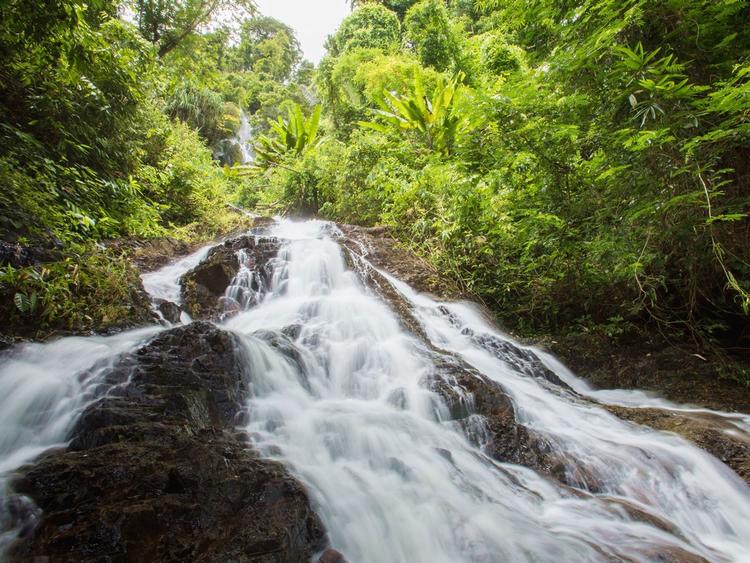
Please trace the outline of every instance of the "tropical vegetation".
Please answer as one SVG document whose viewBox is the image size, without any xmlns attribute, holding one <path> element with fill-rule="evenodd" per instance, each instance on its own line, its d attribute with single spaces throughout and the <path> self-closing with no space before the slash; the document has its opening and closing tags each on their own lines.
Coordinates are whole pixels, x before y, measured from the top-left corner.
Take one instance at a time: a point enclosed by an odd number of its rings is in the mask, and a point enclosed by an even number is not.
<svg viewBox="0 0 750 563">
<path fill-rule="evenodd" d="M 314 214 L 337 221 L 388 226 L 393 234 L 490 307 L 505 324 L 523 334 L 589 332 L 624 338 L 648 333 L 706 354 L 733 357 L 750 349 L 750 158 L 750 5 L 744 0 L 353 0 L 351 13 L 328 39 L 327 53 L 316 69 L 303 60 L 294 32 L 281 22 L 256 14 L 251 1 L 183 0 L 173 3 L 59 0 L 31 9 L 28 2 L 5 2 L 0 40 L 4 64 L 0 72 L 0 229 L 5 240 L 72 247 L 118 237 L 206 236 L 227 226 L 225 202 L 277 212 Z M 225 142 L 238 128 L 243 111 L 256 134 L 256 162 L 238 167 Z M 5 271 L 0 280 L 16 314 L 30 314 L 34 294 L 20 290 L 17 271 Z"/>
</svg>

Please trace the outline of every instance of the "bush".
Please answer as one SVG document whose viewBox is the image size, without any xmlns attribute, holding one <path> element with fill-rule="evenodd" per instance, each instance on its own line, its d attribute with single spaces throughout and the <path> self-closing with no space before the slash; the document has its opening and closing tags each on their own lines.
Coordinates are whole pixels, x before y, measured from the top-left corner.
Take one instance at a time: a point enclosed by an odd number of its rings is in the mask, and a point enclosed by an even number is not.
<svg viewBox="0 0 750 563">
<path fill-rule="evenodd" d="M 36 266 L 16 269 L 9 265 L 0 268 L 0 313 L 6 321 L 2 331 L 19 335 L 41 337 L 55 331 L 74 332 L 102 331 L 115 327 L 133 326 L 150 322 L 150 305 L 146 296 L 139 292 L 140 282 L 139 272 L 127 259 L 114 253 L 91 246 L 77 246 L 67 248 L 68 256 L 63 260 Z"/>
</svg>

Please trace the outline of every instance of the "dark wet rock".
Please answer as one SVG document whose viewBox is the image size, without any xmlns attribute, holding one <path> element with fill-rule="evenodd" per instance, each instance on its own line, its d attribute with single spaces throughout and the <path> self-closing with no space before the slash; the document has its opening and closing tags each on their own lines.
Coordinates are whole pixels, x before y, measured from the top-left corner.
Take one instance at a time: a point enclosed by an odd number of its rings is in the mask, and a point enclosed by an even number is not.
<svg viewBox="0 0 750 563">
<path fill-rule="evenodd" d="M 655 392 L 669 400 L 716 410 L 739 412 L 750 414 L 750 387 L 725 376 L 726 365 L 721 361 L 697 354 L 692 350 L 667 345 L 659 338 L 641 339 L 631 342 L 613 339 L 601 334 L 569 334 L 543 339 L 540 343 L 560 358 L 577 375 L 587 380 L 593 387 L 601 389 L 636 389 Z"/>
<path fill-rule="evenodd" d="M 6 335 L 0 333 L 0 352 L 10 349 L 15 343 L 15 339 L 10 336 Z"/>
<path fill-rule="evenodd" d="M 162 301 L 158 304 L 158 308 L 165 320 L 171 323 L 176 324 L 180 322 L 182 310 L 178 305 L 170 301 Z"/>
<path fill-rule="evenodd" d="M 368 228 L 352 225 L 339 225 L 340 229 L 343 234 L 342 245 L 355 255 L 364 257 L 375 267 L 387 271 L 417 290 L 433 294 L 443 298 L 457 299 L 466 297 L 466 293 L 459 288 L 455 283 L 426 261 L 408 250 L 398 243 L 385 227 L 374 227 Z"/>
<path fill-rule="evenodd" d="M 129 256 L 141 272 L 152 271 L 167 264 L 175 257 L 188 254 L 196 248 L 184 242 L 171 237 L 162 237 L 146 239 L 115 239 L 104 243 L 105 247 L 124 253 Z"/>
<path fill-rule="evenodd" d="M 347 563 L 347 561 L 343 554 L 336 550 L 331 548 L 325 550 L 322 555 L 318 558 L 317 563 Z"/>
<path fill-rule="evenodd" d="M 281 332 L 291 340 L 296 340 L 301 335 L 302 329 L 302 325 L 298 324 L 295 324 L 284 327 Z"/>
<path fill-rule="evenodd" d="M 534 469 L 563 483 L 593 491 L 598 489 L 600 483 L 589 475 L 584 475 L 572 464 L 566 463 L 563 455 L 543 436 L 529 429 L 519 421 L 513 400 L 501 386 L 452 356 L 446 354 L 432 358 L 437 369 L 426 385 L 441 397 L 449 409 L 450 419 L 460 424 L 466 435 L 488 455 L 498 461 L 522 465 Z"/>
<path fill-rule="evenodd" d="M 43 512 L 39 524 L 11 548 L 10 561 L 234 561 L 291 562 L 306 561 L 326 547 L 324 527 L 311 509 L 306 491 L 279 463 L 260 459 L 246 440 L 245 434 L 234 430 L 235 423 L 242 415 L 250 375 L 245 370 L 233 336 L 208 323 L 199 322 L 165 332 L 134 354 L 125 357 L 107 377 L 109 383 L 128 382 L 87 409 L 75 428 L 69 448 L 43 457 L 34 465 L 24 468 L 14 484 L 15 492 L 29 496 Z"/>
<path fill-rule="evenodd" d="M 437 308 L 445 317 L 476 345 L 482 348 L 506 364 L 518 373 L 533 377 L 543 379 L 572 393 L 573 390 L 542 362 L 540 358 L 531 350 L 521 347 L 510 341 L 488 333 L 479 333 L 468 327 L 461 327 L 459 321 L 447 307 L 441 305 Z"/>
<path fill-rule="evenodd" d="M 6 241 L 0 241 L 0 266 L 4 266 L 9 265 L 15 268 L 19 268 L 39 265 L 43 263 L 56 261 L 62 259 L 62 242 L 55 238 L 52 238 L 43 245 L 25 245 L 18 242 Z"/>
<path fill-rule="evenodd" d="M 245 266 L 258 275 L 254 277 L 254 283 L 258 286 L 252 289 L 260 294 L 268 288 L 272 272 L 268 262 L 277 255 L 280 245 L 279 239 L 271 237 L 262 238 L 250 235 L 244 235 L 225 242 L 213 248 L 205 259 L 195 268 L 183 276 L 181 280 L 183 301 L 186 310 L 195 319 L 218 319 L 225 310 L 224 295 L 231 282 L 240 270 L 238 253 L 241 249 L 245 251 Z"/>
<path fill-rule="evenodd" d="M 384 276 L 367 261 L 361 260 L 360 255 L 344 244 L 344 257 L 351 268 L 356 271 L 362 283 L 386 302 L 395 313 L 403 329 L 415 335 L 425 342 L 428 340 L 421 325 L 414 315 L 410 304 L 393 286 Z"/>
</svg>

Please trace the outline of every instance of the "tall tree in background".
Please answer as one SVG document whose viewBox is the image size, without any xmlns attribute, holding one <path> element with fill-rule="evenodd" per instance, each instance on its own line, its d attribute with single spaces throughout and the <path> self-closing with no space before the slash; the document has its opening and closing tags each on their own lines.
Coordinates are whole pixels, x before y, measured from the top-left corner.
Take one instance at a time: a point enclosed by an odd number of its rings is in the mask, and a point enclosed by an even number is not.
<svg viewBox="0 0 750 563">
<path fill-rule="evenodd" d="M 368 4 L 379 4 L 397 13 L 400 19 L 403 19 L 408 9 L 418 1 L 416 0 L 350 0 L 350 7 L 355 8 Z"/>
<path fill-rule="evenodd" d="M 235 18 L 243 18 L 257 12 L 254 0 L 179 0 L 175 1 L 159 0 L 129 0 L 130 8 L 134 11 L 136 22 L 141 33 L 145 38 L 158 47 L 158 53 L 161 58 L 172 50 L 187 36 L 214 21 Z"/>
<path fill-rule="evenodd" d="M 240 33 L 240 43 L 238 49 L 239 62 L 242 70 L 264 73 L 279 81 L 284 81 L 290 78 L 294 69 L 302 58 L 301 48 L 293 30 L 285 24 L 271 17 L 255 17 L 243 22 Z"/>
</svg>

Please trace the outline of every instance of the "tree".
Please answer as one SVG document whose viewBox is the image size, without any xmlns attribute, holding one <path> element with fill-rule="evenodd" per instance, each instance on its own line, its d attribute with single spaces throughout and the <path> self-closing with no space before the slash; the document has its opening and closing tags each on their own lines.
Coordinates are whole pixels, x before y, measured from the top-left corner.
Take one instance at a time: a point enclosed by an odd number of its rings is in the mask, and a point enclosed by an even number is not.
<svg viewBox="0 0 750 563">
<path fill-rule="evenodd" d="M 404 22 L 404 32 L 406 41 L 424 65 L 432 67 L 439 71 L 451 70 L 455 67 L 459 48 L 459 41 L 451 26 L 448 13 L 443 0 L 423 0 L 410 8 L 406 15 Z"/>
<path fill-rule="evenodd" d="M 253 0 L 175 0 L 171 1 L 157 0 L 128 0 L 129 7 L 133 10 L 138 28 L 142 35 L 158 48 L 158 53 L 161 58 L 172 50 L 186 37 L 215 20 L 232 17 L 239 18 L 255 13 L 256 7 Z"/>
<path fill-rule="evenodd" d="M 240 33 L 240 43 L 238 49 L 239 64 L 242 70 L 268 74 L 277 81 L 285 81 L 289 79 L 302 56 L 301 49 L 294 32 L 290 27 L 272 17 L 255 17 L 243 22 Z"/>
<path fill-rule="evenodd" d="M 370 4 L 379 4 L 398 14 L 399 18 L 403 19 L 408 9 L 415 4 L 417 0 L 351 0 L 350 5 L 354 8 Z"/>
<path fill-rule="evenodd" d="M 387 52 L 395 51 L 400 46 L 401 27 L 396 13 L 383 6 L 373 3 L 368 3 L 357 9 L 343 21 L 338 31 L 328 39 L 327 46 L 329 54 L 334 57 L 357 48 L 375 48 Z"/>
<path fill-rule="evenodd" d="M 459 90 L 463 74 L 459 73 L 446 83 L 439 83 L 429 97 L 425 93 L 421 80 L 417 77 L 414 82 L 413 92 L 403 95 L 385 91 L 379 103 L 380 109 L 375 110 L 376 115 L 384 119 L 387 125 L 373 122 L 360 122 L 361 126 L 385 133 L 393 129 L 403 132 L 415 131 L 422 137 L 429 148 L 446 155 L 452 151 L 456 136 L 463 119 L 455 109 L 456 94 Z"/>
</svg>

